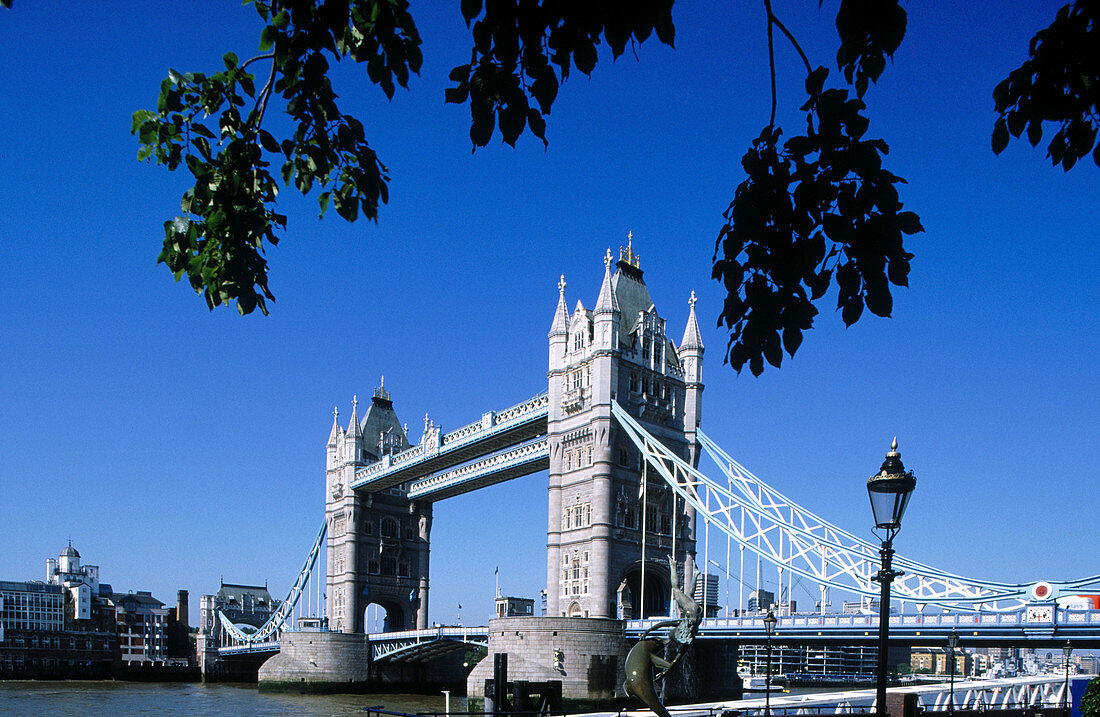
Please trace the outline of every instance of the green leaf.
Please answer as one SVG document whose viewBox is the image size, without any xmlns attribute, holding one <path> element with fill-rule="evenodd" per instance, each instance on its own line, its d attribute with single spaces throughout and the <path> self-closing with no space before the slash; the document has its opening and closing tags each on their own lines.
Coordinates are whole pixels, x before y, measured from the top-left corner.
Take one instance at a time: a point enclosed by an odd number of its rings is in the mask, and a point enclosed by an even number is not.
<svg viewBox="0 0 1100 717">
<path fill-rule="evenodd" d="M 262 52 L 266 52 L 270 50 L 276 39 L 278 34 L 277 29 L 270 25 L 266 25 L 262 30 L 259 45 L 259 50 Z"/>
</svg>

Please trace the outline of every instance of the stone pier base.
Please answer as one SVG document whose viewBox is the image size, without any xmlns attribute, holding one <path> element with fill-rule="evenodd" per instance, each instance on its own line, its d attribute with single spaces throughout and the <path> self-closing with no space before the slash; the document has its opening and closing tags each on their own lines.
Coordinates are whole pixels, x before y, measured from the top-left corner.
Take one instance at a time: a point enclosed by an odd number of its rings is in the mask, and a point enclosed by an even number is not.
<svg viewBox="0 0 1100 717">
<path fill-rule="evenodd" d="M 303 691 L 359 691 L 370 679 L 370 646 L 366 635 L 331 632 L 288 632 L 281 635 L 280 652 L 265 662 L 259 670 L 259 689 L 289 689 Z"/>
<path fill-rule="evenodd" d="M 620 620 L 597 618 L 531 617 L 511 617 L 490 620 L 488 655 L 475 668 L 467 679 L 467 696 L 475 700 L 485 699 L 485 680 L 493 677 L 494 653 L 508 653 L 508 680 L 540 682 L 561 680 L 563 701 L 572 702 L 604 701 L 626 696 L 622 693 L 623 671 L 629 645 L 623 634 L 623 624 Z"/>
</svg>

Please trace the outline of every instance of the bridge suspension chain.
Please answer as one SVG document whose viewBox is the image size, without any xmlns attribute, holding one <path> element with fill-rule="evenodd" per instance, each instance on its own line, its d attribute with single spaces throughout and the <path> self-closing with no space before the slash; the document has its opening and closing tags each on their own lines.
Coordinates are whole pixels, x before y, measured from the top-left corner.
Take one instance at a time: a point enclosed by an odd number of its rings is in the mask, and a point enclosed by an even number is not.
<svg viewBox="0 0 1100 717">
<path fill-rule="evenodd" d="M 312 571 L 316 564 L 327 533 L 327 521 L 322 521 L 321 527 L 304 564 L 286 598 L 264 624 L 254 632 L 248 633 L 242 630 L 229 619 L 222 611 L 218 610 L 218 616 L 221 626 L 232 639 L 239 643 L 257 643 L 277 639 L 278 633 L 282 631 L 286 621 L 299 601 L 309 581 Z"/>
<path fill-rule="evenodd" d="M 781 568 L 825 586 L 874 599 L 881 588 L 871 580 L 879 565 L 879 546 L 843 530 L 803 508 L 746 470 L 699 430 L 700 443 L 727 478 L 728 486 L 713 480 L 683 460 L 651 435 L 616 402 L 612 402 L 612 413 L 644 458 L 677 494 L 736 543 Z M 905 575 L 894 582 L 892 589 L 897 598 L 914 602 L 920 610 L 927 604 L 958 610 L 1013 610 L 1027 602 L 1031 584 L 1013 584 L 964 578 L 898 555 L 894 559 L 895 566 L 904 569 Z M 1055 595 L 1100 582 L 1100 575 L 1071 581 L 1051 582 Z"/>
</svg>

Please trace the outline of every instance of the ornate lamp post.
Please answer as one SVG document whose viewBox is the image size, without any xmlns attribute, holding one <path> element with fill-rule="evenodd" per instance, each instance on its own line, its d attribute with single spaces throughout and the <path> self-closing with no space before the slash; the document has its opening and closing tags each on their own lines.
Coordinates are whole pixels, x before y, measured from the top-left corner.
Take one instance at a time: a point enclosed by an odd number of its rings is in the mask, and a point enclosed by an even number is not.
<svg viewBox="0 0 1100 717">
<path fill-rule="evenodd" d="M 949 648 L 950 672 L 950 682 L 949 705 L 948 710 L 949 714 L 953 714 L 954 710 L 954 679 L 956 666 L 955 655 L 955 651 L 958 644 L 958 636 L 954 628 L 947 639 Z"/>
<path fill-rule="evenodd" d="M 867 487 L 876 528 L 883 531 L 880 571 L 871 579 L 880 583 L 879 629 L 876 695 L 876 714 L 880 717 L 887 717 L 886 698 L 890 587 L 894 578 L 903 575 L 902 571 L 892 571 L 892 538 L 900 531 L 902 518 L 916 483 L 912 472 L 906 472 L 900 458 L 896 436 L 879 471 L 868 479 Z"/>
<path fill-rule="evenodd" d="M 766 695 L 765 712 L 765 717 L 770 717 L 770 682 L 772 651 L 772 638 L 775 632 L 776 626 L 778 621 L 771 607 L 769 607 L 767 614 L 763 620 L 766 633 L 766 676 L 765 691 Z"/>
<path fill-rule="evenodd" d="M 1063 699 L 1064 703 L 1064 710 L 1066 717 L 1069 717 L 1070 709 L 1069 682 L 1069 671 L 1070 657 L 1073 649 L 1069 640 L 1067 640 L 1066 645 L 1062 648 L 1065 660 L 1065 672 L 1064 695 Z"/>
</svg>

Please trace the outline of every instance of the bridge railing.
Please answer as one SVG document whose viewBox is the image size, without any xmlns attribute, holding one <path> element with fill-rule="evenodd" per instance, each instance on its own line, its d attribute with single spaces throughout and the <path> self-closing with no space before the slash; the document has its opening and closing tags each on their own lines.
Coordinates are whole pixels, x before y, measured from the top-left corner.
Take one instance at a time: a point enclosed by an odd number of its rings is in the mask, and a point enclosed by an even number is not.
<svg viewBox="0 0 1100 717">
<path fill-rule="evenodd" d="M 476 441 L 487 435 L 533 420 L 546 413 L 549 402 L 549 393 L 543 393 L 499 412 L 489 412 L 480 419 L 440 436 L 440 451 L 448 451 Z M 358 484 L 383 474 L 396 467 L 413 462 L 425 456 L 425 448 L 422 443 L 395 454 L 383 456 L 382 460 L 356 471 L 355 481 Z"/>
<path fill-rule="evenodd" d="M 969 629 L 1008 627 L 1064 628 L 1085 627 L 1100 627 L 1100 610 L 1069 608 L 1056 608 L 1049 611 L 1049 619 L 1035 620 L 1026 607 L 1013 612 L 983 613 L 920 614 L 891 615 L 889 621 L 892 628 L 913 629 L 942 627 L 947 628 L 963 627 Z M 777 616 L 777 633 L 787 629 L 856 628 L 877 627 L 879 620 L 878 615 L 843 614 L 797 615 L 791 616 Z M 700 623 L 700 631 L 733 629 L 753 631 L 764 631 L 763 615 L 707 618 Z M 647 619 L 626 621 L 626 632 L 633 634 L 640 633 L 663 620 L 674 619 L 666 616 L 657 616 Z"/>
</svg>

